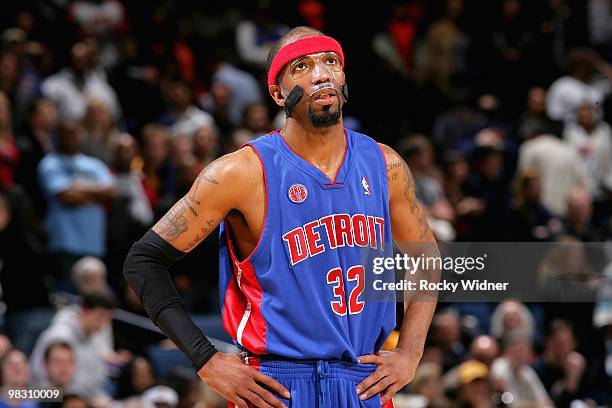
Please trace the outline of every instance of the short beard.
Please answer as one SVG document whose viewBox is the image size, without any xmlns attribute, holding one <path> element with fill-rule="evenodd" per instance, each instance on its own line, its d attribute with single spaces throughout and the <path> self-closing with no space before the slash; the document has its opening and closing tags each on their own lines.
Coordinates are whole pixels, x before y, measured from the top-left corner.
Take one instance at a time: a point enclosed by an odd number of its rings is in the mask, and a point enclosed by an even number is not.
<svg viewBox="0 0 612 408">
<path fill-rule="evenodd" d="M 342 112 L 340 108 L 336 111 L 325 110 L 321 112 L 314 112 L 309 105 L 307 113 L 309 119 L 313 127 L 317 129 L 326 128 L 333 126 L 339 123 Z"/>
</svg>

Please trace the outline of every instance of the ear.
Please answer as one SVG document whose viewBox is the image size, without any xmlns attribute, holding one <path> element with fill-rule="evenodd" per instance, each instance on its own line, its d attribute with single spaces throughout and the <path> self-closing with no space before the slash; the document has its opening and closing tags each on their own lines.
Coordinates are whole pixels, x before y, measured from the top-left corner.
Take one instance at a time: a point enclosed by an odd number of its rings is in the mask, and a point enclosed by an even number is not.
<svg viewBox="0 0 612 408">
<path fill-rule="evenodd" d="M 282 93 L 281 87 L 279 85 L 275 84 L 273 85 L 269 85 L 268 88 L 269 92 L 271 96 L 275 102 L 279 107 L 284 107 L 285 105 L 285 98 Z"/>
</svg>

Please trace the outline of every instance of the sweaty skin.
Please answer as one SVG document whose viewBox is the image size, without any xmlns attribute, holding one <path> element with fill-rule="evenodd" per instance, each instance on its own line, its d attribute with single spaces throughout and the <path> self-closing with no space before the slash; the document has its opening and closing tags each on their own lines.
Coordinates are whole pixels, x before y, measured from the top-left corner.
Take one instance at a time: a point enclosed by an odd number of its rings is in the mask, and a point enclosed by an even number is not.
<svg viewBox="0 0 612 408">
<path fill-rule="evenodd" d="M 229 222 L 240 258 L 244 259 L 253 251 L 261 234 L 265 217 L 265 187 L 263 171 L 257 154 L 249 146 L 217 159 L 202 171 L 190 189 L 152 229 L 180 251 L 189 252 L 203 240 L 225 219 Z M 333 179 L 341 165 L 346 144 L 341 117 L 337 124 L 323 128 L 315 128 L 308 118 L 309 108 L 314 115 L 339 110 L 344 102 L 340 94 L 329 96 L 329 88 L 321 85 L 329 82 L 338 90 L 345 82 L 344 72 L 335 65 L 339 62 L 333 53 L 320 53 L 301 58 L 287 65 L 279 75 L 279 85 L 268 86 L 270 94 L 280 108 L 284 105 L 285 98 L 296 84 L 303 88 L 305 97 L 295 106 L 281 134 L 294 151 Z M 357 391 L 364 400 L 380 392 L 384 403 L 412 379 L 423 352 L 424 341 L 436 304 L 430 300 L 425 302 L 406 302 L 404 323 L 401 329 L 397 351 L 359 357 L 360 362 L 377 364 L 378 369 L 357 387 Z M 393 237 L 403 251 L 411 252 L 406 243 L 425 243 L 437 253 L 437 248 L 422 208 L 416 199 L 413 178 L 407 165 L 393 149 L 381 144 L 381 149 L 386 159 L 389 184 L 389 200 Z M 259 384 L 263 383 L 279 394 L 288 398 L 287 390 L 274 380 L 243 364 L 239 355 L 216 353 L 198 373 L 211 388 L 240 407 L 247 407 L 247 401 L 258 407 L 283 407 L 282 403 Z M 327 92 L 324 99 L 319 98 L 322 92 Z"/>
</svg>

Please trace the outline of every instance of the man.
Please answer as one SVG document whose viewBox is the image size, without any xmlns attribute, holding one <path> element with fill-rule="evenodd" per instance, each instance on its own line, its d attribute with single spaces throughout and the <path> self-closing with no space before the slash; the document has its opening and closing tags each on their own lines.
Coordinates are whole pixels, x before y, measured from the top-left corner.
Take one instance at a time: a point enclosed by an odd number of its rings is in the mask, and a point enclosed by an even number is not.
<svg viewBox="0 0 612 408">
<path fill-rule="evenodd" d="M 202 171 L 189 192 L 129 251 L 124 273 L 154 322 L 189 356 L 204 383 L 239 407 L 281 407 L 289 405 L 304 407 L 371 407 L 392 406 L 391 397 L 414 377 L 436 301 L 407 302 L 397 349 L 391 352 L 378 352 L 395 324 L 395 303 L 364 301 L 365 276 L 373 256 L 391 255 L 393 238 L 405 253 L 413 243 L 428 250 L 427 256 L 438 256 L 437 248 L 415 194 L 411 173 L 401 157 L 393 150 L 342 126 L 342 108 L 347 98 L 342 49 L 336 41 L 311 28 L 299 27 L 287 33 L 270 53 L 268 83 L 269 95 L 288 113 L 285 129 L 257 139 L 242 149 L 218 159 Z M 247 355 L 246 359 L 217 352 L 186 315 L 167 271 L 169 264 L 199 244 L 221 221 L 221 281 L 223 326 Z"/>
<path fill-rule="evenodd" d="M 67 342 L 61 341 L 57 341 L 49 344 L 44 352 L 44 368 L 46 376 L 46 380 L 41 383 L 42 386 L 48 386 L 60 388 L 67 393 L 74 376 L 76 369 L 74 352 L 72 348 Z"/>
<path fill-rule="evenodd" d="M 114 296 L 108 289 L 84 294 L 82 305 L 69 305 L 60 309 L 54 317 L 49 328 L 42 333 L 38 340 L 30 357 L 31 366 L 35 379 L 40 383 L 46 380 L 49 373 L 45 369 L 44 361 L 45 353 L 51 343 L 64 342 L 70 346 L 74 354 L 76 369 L 72 379 L 70 390 L 78 393 L 83 396 L 90 397 L 106 396 L 105 388 L 108 378 L 107 362 L 114 357 L 112 330 L 110 325 L 112 320 L 112 311 L 117 303 Z"/>
<path fill-rule="evenodd" d="M 83 256 L 103 257 L 105 253 L 105 231 L 106 217 L 103 204 L 112 198 L 114 193 L 114 178 L 105 164 L 99 160 L 80 153 L 79 128 L 77 123 L 72 121 L 63 121 L 59 124 L 58 135 L 58 148 L 57 152 L 47 154 L 41 161 L 38 167 L 39 181 L 48 202 L 46 220 L 50 249 L 56 259 L 60 275 L 59 288 L 67 290 L 74 290 L 70 282 L 70 271 L 75 262 Z"/>
</svg>

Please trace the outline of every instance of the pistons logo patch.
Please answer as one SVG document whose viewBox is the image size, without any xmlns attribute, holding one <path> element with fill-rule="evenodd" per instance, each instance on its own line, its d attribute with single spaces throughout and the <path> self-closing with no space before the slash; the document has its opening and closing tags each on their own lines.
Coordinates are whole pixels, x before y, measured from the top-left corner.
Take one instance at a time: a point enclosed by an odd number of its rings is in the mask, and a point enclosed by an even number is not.
<svg viewBox="0 0 612 408">
<path fill-rule="evenodd" d="M 294 203 L 299 204 L 305 201 L 308 195 L 308 191 L 304 185 L 300 184 L 294 184 L 289 187 L 288 193 L 288 197 L 290 201 Z"/>
</svg>

